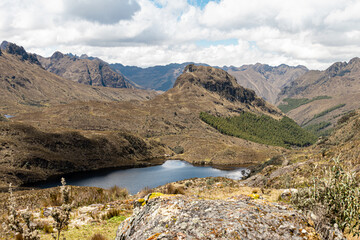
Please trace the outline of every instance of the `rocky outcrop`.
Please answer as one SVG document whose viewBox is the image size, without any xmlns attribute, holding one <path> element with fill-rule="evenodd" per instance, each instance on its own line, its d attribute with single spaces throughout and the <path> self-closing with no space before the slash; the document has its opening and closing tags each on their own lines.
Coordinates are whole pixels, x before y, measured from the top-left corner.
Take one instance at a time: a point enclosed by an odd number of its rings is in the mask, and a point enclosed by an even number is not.
<svg viewBox="0 0 360 240">
<path fill-rule="evenodd" d="M 239 196 L 224 200 L 203 200 L 187 196 L 170 197 L 164 196 L 149 200 L 144 206 L 136 208 L 132 216 L 124 221 L 119 227 L 117 233 L 116 240 L 145 239 L 300 239 L 320 239 L 314 230 L 303 216 L 296 211 L 287 206 L 268 202 L 259 199 L 255 200 L 246 196 Z"/>
<path fill-rule="evenodd" d="M 26 52 L 25 49 L 21 46 L 16 45 L 16 44 L 5 41 L 4 40 L 0 46 L 0 49 L 6 51 L 7 53 L 19 56 L 22 61 L 28 61 L 31 63 L 36 64 L 41 66 L 41 65 L 37 58 L 35 54 L 31 54 Z"/>
<path fill-rule="evenodd" d="M 189 82 L 193 84 L 199 85 L 212 92 L 215 92 L 224 97 L 231 102 L 238 101 L 242 103 L 248 103 L 255 102 L 259 105 L 264 105 L 264 100 L 257 98 L 255 92 L 252 90 L 244 88 L 236 83 L 236 79 L 229 74 L 223 70 L 210 67 L 202 66 L 198 66 L 191 64 L 184 68 L 184 72 L 176 81 L 173 87 L 181 86 Z"/>
</svg>

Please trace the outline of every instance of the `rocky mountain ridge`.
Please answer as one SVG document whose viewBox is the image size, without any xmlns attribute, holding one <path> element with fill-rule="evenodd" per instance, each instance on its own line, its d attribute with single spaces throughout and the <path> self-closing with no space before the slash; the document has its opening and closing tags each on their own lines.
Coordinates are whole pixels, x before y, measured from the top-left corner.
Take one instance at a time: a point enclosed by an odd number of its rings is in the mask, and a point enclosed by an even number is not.
<svg viewBox="0 0 360 240">
<path fill-rule="evenodd" d="M 266 64 L 258 63 L 254 65 L 245 65 L 238 67 L 228 66 L 220 67 L 215 67 L 217 68 L 225 70 L 235 77 L 241 86 L 255 90 L 257 95 L 274 104 L 281 88 L 287 85 L 309 70 L 303 66 L 298 66 L 294 67 L 283 64 L 275 67 L 272 67 Z M 167 65 L 144 68 L 140 68 L 135 66 L 125 66 L 121 64 L 112 64 L 110 65 L 113 69 L 122 73 L 129 79 L 142 86 L 148 89 L 153 89 L 165 91 L 171 88 L 175 82 L 176 78 L 181 74 L 185 66 L 193 63 L 185 63 L 177 64 L 173 63 Z M 210 66 L 206 64 L 194 64 L 197 65 Z"/>
<path fill-rule="evenodd" d="M 60 52 L 55 52 L 52 56 L 48 58 L 44 58 L 40 56 L 37 57 L 42 66 L 47 70 L 60 76 L 73 81 L 84 84 L 94 86 L 100 86 L 118 88 L 134 88 L 134 85 L 131 83 L 120 73 L 113 71 L 107 63 L 97 58 L 91 58 L 84 56 L 79 57 L 67 54 L 63 54 Z"/>
<path fill-rule="evenodd" d="M 36 54 L 27 53 L 24 48 L 13 43 L 7 42 L 8 41 L 3 41 L 0 46 L 0 49 L 10 54 L 18 56 L 22 61 L 27 61 L 34 64 L 41 65 L 37 58 Z"/>
</svg>

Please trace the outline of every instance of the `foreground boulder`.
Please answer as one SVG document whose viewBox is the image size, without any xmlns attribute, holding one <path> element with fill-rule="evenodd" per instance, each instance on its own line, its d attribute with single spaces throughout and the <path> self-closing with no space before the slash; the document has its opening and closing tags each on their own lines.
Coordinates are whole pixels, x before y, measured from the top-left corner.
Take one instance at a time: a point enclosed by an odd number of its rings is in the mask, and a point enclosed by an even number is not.
<svg viewBox="0 0 360 240">
<path fill-rule="evenodd" d="M 134 210 L 134 214 L 120 225 L 117 232 L 116 240 L 140 239 L 320 239 L 306 219 L 302 215 L 286 206 L 275 203 L 266 202 L 260 199 L 255 200 L 246 196 L 240 196 L 225 200 L 201 200 L 193 197 L 185 196 L 170 197 L 162 196 L 150 200 Z"/>
</svg>

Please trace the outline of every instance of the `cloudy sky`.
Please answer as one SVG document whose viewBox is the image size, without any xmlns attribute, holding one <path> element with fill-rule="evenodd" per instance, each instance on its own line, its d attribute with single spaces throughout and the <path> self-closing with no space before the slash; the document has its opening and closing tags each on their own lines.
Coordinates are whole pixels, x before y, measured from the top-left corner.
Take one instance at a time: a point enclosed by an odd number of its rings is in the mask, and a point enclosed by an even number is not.
<svg viewBox="0 0 360 240">
<path fill-rule="evenodd" d="M 323 69 L 337 61 L 347 61 L 356 56 L 360 56 L 360 0 L 179 0 L 5 0 L 0 1 L 0 40 L 6 40 L 24 46 L 26 50 L 45 56 L 50 56 L 54 51 L 58 50 L 64 53 L 83 54 L 99 57 L 108 62 L 147 67 L 155 65 L 189 61 L 206 63 L 218 66 L 252 64 L 257 62 L 277 65 L 284 63 L 291 65 L 304 65 L 312 69 Z"/>
</svg>

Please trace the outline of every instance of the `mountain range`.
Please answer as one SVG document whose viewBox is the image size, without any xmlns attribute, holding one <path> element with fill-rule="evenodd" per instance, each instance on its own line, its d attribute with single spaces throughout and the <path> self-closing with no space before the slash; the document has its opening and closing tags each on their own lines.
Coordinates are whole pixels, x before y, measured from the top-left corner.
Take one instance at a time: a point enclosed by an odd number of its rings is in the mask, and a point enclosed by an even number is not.
<svg viewBox="0 0 360 240">
<path fill-rule="evenodd" d="M 335 126 L 338 119 L 350 111 L 358 109 L 360 106 L 359 98 L 360 99 L 360 58 L 354 58 L 347 62 L 338 62 L 333 64 L 324 71 L 313 70 L 306 73 L 281 90 L 279 94 L 277 105 L 281 108 L 285 108 L 287 115 L 294 119 L 300 124 L 307 127 L 320 128 L 324 130 Z"/>
<path fill-rule="evenodd" d="M 126 88 L 133 87 L 163 91 L 166 91 L 172 88 L 177 78 L 186 66 L 192 63 L 174 63 L 166 65 L 143 68 L 135 66 L 125 66 L 119 63 L 113 64 L 108 64 L 100 59 L 95 57 L 89 57 L 85 55 L 78 57 L 71 54 L 63 54 L 59 52 L 55 52 L 50 58 L 45 58 L 38 56 L 42 66 L 49 71 L 71 80 L 90 85 L 116 87 L 124 87 Z M 235 77 L 240 85 L 254 90 L 260 96 L 271 103 L 275 104 L 281 89 L 288 85 L 297 78 L 308 71 L 307 67 L 301 66 L 294 67 L 283 64 L 273 67 L 266 64 L 258 63 L 254 65 L 245 65 L 238 67 L 231 66 L 217 67 L 216 68 L 222 69 L 228 72 Z M 199 63 L 195 65 L 209 66 L 210 65 Z"/>
</svg>

